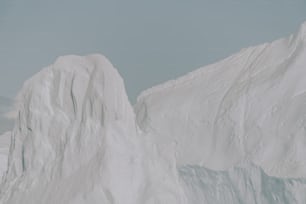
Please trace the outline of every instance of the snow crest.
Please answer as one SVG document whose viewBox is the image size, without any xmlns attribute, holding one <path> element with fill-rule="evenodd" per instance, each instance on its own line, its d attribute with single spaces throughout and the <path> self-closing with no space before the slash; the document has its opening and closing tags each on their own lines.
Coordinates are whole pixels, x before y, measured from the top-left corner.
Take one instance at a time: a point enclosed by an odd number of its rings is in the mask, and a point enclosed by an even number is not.
<svg viewBox="0 0 306 204">
<path fill-rule="evenodd" d="M 12 142 L 10 151 L 8 169 L 1 190 L 1 203 L 26 203 L 30 204 L 41 203 L 49 204 L 62 203 L 123 203 L 127 204 L 146 203 L 155 199 L 141 197 L 145 192 L 147 184 L 144 178 L 145 171 L 143 158 L 145 154 L 142 142 L 137 133 L 134 113 L 125 92 L 123 81 L 117 72 L 105 57 L 98 55 L 93 55 L 85 57 L 71 56 L 61 57 L 51 66 L 46 68 L 26 82 L 18 97 L 18 101 L 23 101 L 18 109 L 18 116 L 15 127 L 12 133 Z"/>
<path fill-rule="evenodd" d="M 219 171 L 228 169 L 242 162 L 251 162 L 263 168 L 265 172 L 272 176 L 289 177 L 306 177 L 305 140 L 305 125 L 306 117 L 305 113 L 306 99 L 306 76 L 305 72 L 306 56 L 304 36 L 305 36 L 305 24 L 297 34 L 271 43 L 245 49 L 221 62 L 201 68 L 175 81 L 170 81 L 144 92 L 138 99 L 135 109 L 139 126 L 143 131 L 156 133 L 155 142 L 160 143 L 177 143 L 177 161 L 179 166 L 186 165 L 199 165 Z"/>
<path fill-rule="evenodd" d="M 122 78 L 105 57 L 100 55 L 61 57 L 51 66 L 44 69 L 26 82 L 18 97 L 17 119 L 13 130 L 0 138 L 0 152 L 4 154 L 1 165 L 8 161 L 8 166 L 1 185 L 0 204 L 85 204 L 89 203 L 118 204 L 192 204 L 251 203 L 274 204 L 284 203 L 304 204 L 306 187 L 306 124 L 306 78 L 305 23 L 296 34 L 284 39 L 246 49 L 220 62 L 201 68 L 182 77 L 152 88 L 142 93 L 133 109 L 128 100 Z M 9 158 L 5 157 L 8 151 L 7 144 L 11 137 Z"/>
</svg>

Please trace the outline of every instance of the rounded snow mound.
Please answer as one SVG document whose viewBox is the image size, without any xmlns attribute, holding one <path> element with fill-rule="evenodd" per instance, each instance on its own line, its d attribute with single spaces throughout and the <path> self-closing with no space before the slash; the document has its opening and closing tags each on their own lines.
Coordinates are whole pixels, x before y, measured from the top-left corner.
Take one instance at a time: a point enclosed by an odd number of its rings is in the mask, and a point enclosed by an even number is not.
<svg viewBox="0 0 306 204">
<path fill-rule="evenodd" d="M 100 55 L 91 55 L 86 57 L 74 56 L 60 57 L 53 65 L 44 69 L 26 82 L 18 97 L 19 102 L 18 115 L 15 127 L 12 134 L 12 141 L 9 158 L 8 171 L 1 189 L 1 203 L 108 203 L 127 203 L 134 204 L 143 185 L 141 173 L 141 154 L 136 134 L 135 117 L 131 106 L 126 95 L 122 78 L 105 57 Z"/>
<path fill-rule="evenodd" d="M 21 203 L 28 204 L 83 204 L 87 203 L 124 204 L 166 204 L 230 203 L 305 203 L 306 179 L 296 177 L 306 177 L 306 139 L 306 77 L 304 68 L 306 64 L 305 39 L 305 24 L 298 33 L 288 38 L 246 49 L 220 62 L 201 68 L 187 75 L 145 91 L 138 99 L 135 109 L 136 115 L 128 100 L 122 78 L 105 57 L 100 55 L 60 57 L 52 66 L 46 68 L 26 82 L 18 97 L 16 128 L 5 138 L 12 138 L 8 162 L 8 168 L 1 186 L 0 203 L 11 204 Z M 296 178 L 275 178 L 275 176 Z"/>
</svg>

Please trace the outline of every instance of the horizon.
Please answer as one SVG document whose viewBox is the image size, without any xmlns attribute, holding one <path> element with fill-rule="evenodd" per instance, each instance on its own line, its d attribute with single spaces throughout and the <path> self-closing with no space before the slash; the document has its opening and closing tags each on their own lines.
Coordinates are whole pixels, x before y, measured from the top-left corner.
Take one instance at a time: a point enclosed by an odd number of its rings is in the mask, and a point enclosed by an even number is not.
<svg viewBox="0 0 306 204">
<path fill-rule="evenodd" d="M 43 2 L 36 0 L 30 0 L 26 2 L 20 0 L 6 1 L 0 3 L 0 64 L 0 95 L 6 97 L 13 98 L 20 89 L 23 82 L 45 67 L 53 63 L 58 56 L 70 54 L 83 55 L 94 53 L 100 53 L 106 56 L 118 70 L 124 79 L 128 96 L 133 105 L 140 92 L 161 83 L 176 78 L 196 69 L 223 59 L 244 48 L 268 42 L 285 37 L 295 32 L 306 19 L 306 2 L 301 0 L 288 1 L 262 0 L 256 2 L 236 0 L 227 1 L 223 0 L 212 1 L 208 0 L 202 1 L 179 2 L 172 0 L 164 1 L 144 2 L 137 0 L 127 2 L 123 1 L 93 0 L 88 1 L 74 0 Z"/>
</svg>

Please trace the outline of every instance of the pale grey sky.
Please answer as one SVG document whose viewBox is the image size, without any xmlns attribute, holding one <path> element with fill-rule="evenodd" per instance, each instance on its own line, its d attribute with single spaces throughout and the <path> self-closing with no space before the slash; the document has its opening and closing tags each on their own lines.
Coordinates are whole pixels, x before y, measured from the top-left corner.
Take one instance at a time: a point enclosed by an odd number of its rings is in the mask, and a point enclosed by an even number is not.
<svg viewBox="0 0 306 204">
<path fill-rule="evenodd" d="M 42 68 L 52 63 L 58 56 L 68 54 L 80 54 L 101 53 L 108 57 L 124 78 L 130 99 L 134 102 L 139 92 L 161 82 L 175 78 L 197 68 L 223 58 L 243 48 L 286 36 L 296 31 L 299 25 L 306 20 L 306 0 L 300 0 L 183 0 L 85 0 L 0 0 L 0 95 L 12 97 L 16 94 L 24 81 Z"/>
</svg>

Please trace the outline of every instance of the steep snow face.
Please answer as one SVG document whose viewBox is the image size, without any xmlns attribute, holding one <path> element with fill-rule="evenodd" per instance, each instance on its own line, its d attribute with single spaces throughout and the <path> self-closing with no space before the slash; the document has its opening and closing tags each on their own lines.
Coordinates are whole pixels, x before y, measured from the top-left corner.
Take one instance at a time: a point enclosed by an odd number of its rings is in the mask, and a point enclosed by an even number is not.
<svg viewBox="0 0 306 204">
<path fill-rule="evenodd" d="M 135 107 L 138 124 L 143 131 L 156 134 L 154 138 L 156 143 L 176 144 L 178 165 L 201 165 L 214 170 L 225 170 L 245 161 L 253 162 L 264 169 L 269 175 L 287 177 L 297 177 L 306 176 L 306 124 L 306 72 L 305 68 L 306 62 L 306 24 L 304 24 L 296 35 L 272 43 L 246 49 L 218 63 L 204 67 L 177 80 L 171 81 L 148 90 L 141 94 Z"/>
<path fill-rule="evenodd" d="M 169 147 L 165 152 L 159 151 L 160 147 L 152 142 L 150 137 L 146 137 L 137 127 L 134 111 L 128 100 L 121 77 L 105 57 L 98 55 L 92 55 L 87 57 L 69 56 L 61 57 L 51 66 L 46 68 L 26 82 L 18 97 L 19 104 L 17 121 L 13 131 L 9 158 L 8 169 L 1 187 L 0 203 L 13 204 L 21 203 L 28 204 L 85 204 L 89 203 L 122 204 L 138 204 L 186 203 L 184 191 L 179 182 L 179 177 L 176 167 L 174 149 Z"/>
<path fill-rule="evenodd" d="M 23 88 L 18 97 L 19 104 L 17 120 L 13 131 L 9 159 L 8 169 L 1 187 L 0 202 L 10 204 L 22 203 L 27 204 L 69 204 L 102 203 L 116 204 L 140 204 L 185 203 L 184 189 L 180 186 L 176 167 L 174 149 L 169 147 L 167 151 L 160 151 L 160 147 L 152 142 L 151 138 L 138 131 L 134 112 L 125 92 L 123 81 L 117 72 L 105 57 L 98 55 L 92 55 L 87 57 L 69 56 L 61 57 L 51 66 L 46 68 L 25 83 Z"/>
<path fill-rule="evenodd" d="M 1 190 L 1 203 L 93 203 L 126 203 L 135 204 L 143 187 L 142 176 L 142 155 L 136 132 L 135 117 L 126 95 L 122 79 L 106 58 L 98 55 L 94 55 L 85 57 L 69 56 L 59 58 L 52 66 L 46 68 L 25 83 L 24 87 L 19 95 L 18 100 L 23 102 L 18 109 L 19 115 L 12 134 L 13 138 L 10 151 L 8 172 Z"/>
<path fill-rule="evenodd" d="M 220 62 L 200 69 L 177 80 L 171 81 L 146 91 L 140 96 L 134 110 L 128 101 L 121 77 L 105 57 L 98 55 L 61 57 L 51 66 L 46 68 L 26 82 L 18 97 L 18 115 L 15 126 L 12 132 L 0 137 L 0 164 L 6 163 L 7 141 L 11 138 L 8 166 L 1 186 L 0 203 L 9 204 L 85 204 L 89 203 L 122 204 L 196 204 L 203 203 L 216 204 L 220 203 L 304 204 L 306 187 L 306 160 L 304 156 L 306 152 L 306 75 L 304 69 L 306 62 L 306 24 L 296 35 L 268 44 L 246 49 Z M 305 177 L 303 178 L 281 178 L 283 177 Z"/>
</svg>

